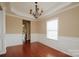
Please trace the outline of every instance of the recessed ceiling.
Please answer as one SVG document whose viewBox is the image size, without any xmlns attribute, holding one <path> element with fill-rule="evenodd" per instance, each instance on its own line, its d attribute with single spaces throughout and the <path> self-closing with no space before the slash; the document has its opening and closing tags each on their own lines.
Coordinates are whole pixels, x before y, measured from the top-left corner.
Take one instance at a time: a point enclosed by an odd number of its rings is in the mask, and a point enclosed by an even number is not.
<svg viewBox="0 0 79 59">
<path fill-rule="evenodd" d="M 34 2 L 9 2 L 8 5 L 9 3 L 9 8 L 10 10 L 9 11 L 19 16 L 22 16 L 27 18 L 28 19 L 34 20 L 35 18 L 31 15 L 29 13 L 31 8 L 32 9 L 34 10 L 35 9 L 35 5 Z M 44 13 L 40 16 L 42 17 L 46 15 L 50 15 L 50 13 L 54 13 L 53 12 L 62 8 L 70 4 L 72 2 L 38 2 L 38 7 L 44 11 Z M 39 18 L 40 18 L 40 17 L 39 16 Z"/>
</svg>

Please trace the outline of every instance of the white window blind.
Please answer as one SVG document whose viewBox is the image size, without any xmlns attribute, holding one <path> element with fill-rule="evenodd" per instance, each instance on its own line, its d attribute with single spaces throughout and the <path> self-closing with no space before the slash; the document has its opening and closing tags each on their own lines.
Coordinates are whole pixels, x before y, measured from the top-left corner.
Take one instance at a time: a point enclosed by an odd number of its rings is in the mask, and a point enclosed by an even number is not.
<svg viewBox="0 0 79 59">
<path fill-rule="evenodd" d="M 47 38 L 50 39 L 57 40 L 58 36 L 58 18 L 54 18 L 56 19 L 53 19 L 49 21 L 47 21 Z"/>
</svg>

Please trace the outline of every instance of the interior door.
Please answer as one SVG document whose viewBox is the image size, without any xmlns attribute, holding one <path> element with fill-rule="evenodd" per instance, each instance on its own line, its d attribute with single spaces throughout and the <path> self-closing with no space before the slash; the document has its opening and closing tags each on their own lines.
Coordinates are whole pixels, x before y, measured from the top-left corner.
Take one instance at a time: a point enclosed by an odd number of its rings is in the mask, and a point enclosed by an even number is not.
<svg viewBox="0 0 79 59">
<path fill-rule="evenodd" d="M 31 36 L 30 35 L 30 21 L 23 20 L 23 26 L 24 24 L 23 30 L 25 37 L 24 35 L 24 40 L 25 42 L 30 41 Z"/>
</svg>

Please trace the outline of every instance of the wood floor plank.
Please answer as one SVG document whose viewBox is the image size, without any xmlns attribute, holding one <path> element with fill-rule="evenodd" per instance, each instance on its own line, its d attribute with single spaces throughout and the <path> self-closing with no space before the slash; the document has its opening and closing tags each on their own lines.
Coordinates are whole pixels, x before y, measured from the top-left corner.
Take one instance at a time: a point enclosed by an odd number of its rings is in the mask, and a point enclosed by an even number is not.
<svg viewBox="0 0 79 59">
<path fill-rule="evenodd" d="M 27 42 L 27 43 L 22 44 L 24 45 L 20 45 L 9 47 L 7 47 L 7 51 L 5 56 L 8 57 L 71 57 L 71 56 L 57 50 L 53 48 L 51 48 L 41 43 L 37 42 L 31 43 L 31 44 Z"/>
</svg>

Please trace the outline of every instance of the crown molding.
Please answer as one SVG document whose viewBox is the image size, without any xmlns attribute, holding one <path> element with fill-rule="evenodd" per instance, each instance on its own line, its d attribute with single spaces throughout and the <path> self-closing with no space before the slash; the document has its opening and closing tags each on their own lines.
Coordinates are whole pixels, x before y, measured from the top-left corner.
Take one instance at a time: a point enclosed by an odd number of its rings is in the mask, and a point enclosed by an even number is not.
<svg viewBox="0 0 79 59">
<path fill-rule="evenodd" d="M 67 10 L 66 11 L 75 7 L 74 7 L 79 6 L 79 3 L 78 2 L 71 2 L 72 3 L 66 6 L 66 5 L 61 6 L 53 10 L 52 10 L 52 7 L 50 11 L 47 15 L 45 15 L 43 14 L 44 15 L 39 17 L 38 19 L 34 19 L 33 17 L 30 17 L 28 14 L 25 16 L 25 14 L 24 13 L 21 13 L 18 11 L 16 9 L 10 8 L 11 9 L 11 13 L 7 12 L 7 15 L 14 16 L 14 17 L 17 17 L 21 19 L 29 20 L 29 21 L 38 21 L 38 20 L 45 20 L 51 17 L 52 17 Z M 64 7 L 65 6 L 65 8 Z M 10 7 L 11 7 L 11 6 Z M 62 8 L 63 7 L 63 8 Z"/>
<path fill-rule="evenodd" d="M 76 7 L 79 6 L 79 3 L 77 2 L 73 2 L 75 3 L 72 3 L 66 7 L 54 12 L 50 14 L 39 18 L 39 20 L 46 20 L 55 16 L 56 15 L 57 15 L 63 12 Z"/>
<path fill-rule="evenodd" d="M 20 19 L 24 19 L 27 20 L 32 21 L 34 20 L 21 16 L 15 15 L 11 13 L 8 13 L 7 11 L 6 15 L 16 17 Z"/>
</svg>

